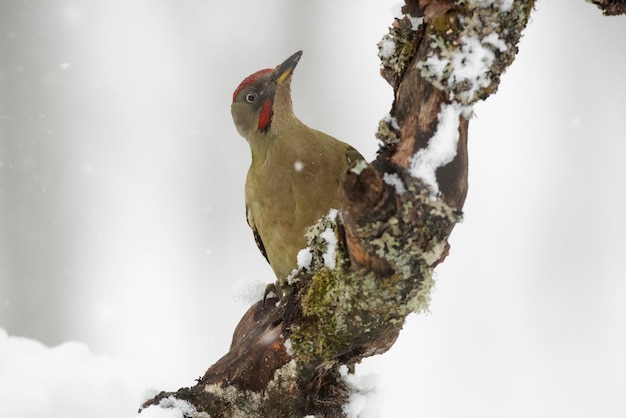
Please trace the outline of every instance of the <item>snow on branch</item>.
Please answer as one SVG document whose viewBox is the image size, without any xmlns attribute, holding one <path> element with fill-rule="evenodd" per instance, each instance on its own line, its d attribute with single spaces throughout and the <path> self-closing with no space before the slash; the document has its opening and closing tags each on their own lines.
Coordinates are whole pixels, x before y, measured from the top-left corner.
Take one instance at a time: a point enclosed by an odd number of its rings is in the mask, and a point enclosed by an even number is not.
<svg viewBox="0 0 626 418">
<path fill-rule="evenodd" d="M 449 13 L 434 20 L 426 36 L 429 43 L 429 52 L 425 59 L 416 62 L 422 76 L 436 87 L 446 92 L 449 100 L 459 101 L 462 105 L 470 105 L 496 91 L 499 81 L 499 76 L 512 61 L 517 51 L 516 47 L 520 32 L 519 24 L 524 22 L 529 12 L 529 2 L 505 0 L 476 0 L 474 1 L 459 1 L 450 11 L 459 13 Z"/>
<path fill-rule="evenodd" d="M 419 149 L 410 160 L 410 171 L 413 176 L 421 180 L 429 189 L 431 193 L 431 197 L 435 198 L 439 192 L 439 187 L 436 178 L 436 170 L 441 167 L 449 163 L 455 158 L 458 144 L 460 119 L 463 108 L 457 101 L 449 104 L 444 103 L 438 117 L 438 124 L 436 130 L 425 148 Z"/>
</svg>

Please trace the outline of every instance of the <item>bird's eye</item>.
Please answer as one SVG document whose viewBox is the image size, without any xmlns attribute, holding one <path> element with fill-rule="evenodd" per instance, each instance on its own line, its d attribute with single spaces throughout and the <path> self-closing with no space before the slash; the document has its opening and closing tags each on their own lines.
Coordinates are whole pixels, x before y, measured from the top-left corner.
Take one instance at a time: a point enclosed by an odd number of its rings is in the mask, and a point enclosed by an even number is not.
<svg viewBox="0 0 626 418">
<path fill-rule="evenodd" d="M 246 93 L 245 100 L 249 103 L 254 103 L 257 99 L 257 94 L 255 93 L 248 93 L 247 95 Z"/>
</svg>

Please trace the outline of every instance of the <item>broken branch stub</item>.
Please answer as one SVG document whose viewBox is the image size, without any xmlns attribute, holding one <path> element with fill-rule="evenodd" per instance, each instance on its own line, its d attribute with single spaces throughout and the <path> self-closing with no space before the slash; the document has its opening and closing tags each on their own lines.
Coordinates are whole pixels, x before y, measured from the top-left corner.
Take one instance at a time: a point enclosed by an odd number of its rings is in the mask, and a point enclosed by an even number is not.
<svg viewBox="0 0 626 418">
<path fill-rule="evenodd" d="M 626 0 L 587 0 L 587 2 L 594 4 L 603 11 L 604 16 L 614 16 L 626 14 Z"/>
</svg>

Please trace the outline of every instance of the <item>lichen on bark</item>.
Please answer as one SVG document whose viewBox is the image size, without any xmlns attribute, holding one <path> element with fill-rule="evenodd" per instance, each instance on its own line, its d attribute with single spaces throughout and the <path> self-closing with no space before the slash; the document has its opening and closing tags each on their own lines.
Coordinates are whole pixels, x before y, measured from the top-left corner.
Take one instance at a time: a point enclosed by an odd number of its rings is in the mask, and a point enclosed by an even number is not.
<svg viewBox="0 0 626 418">
<path fill-rule="evenodd" d="M 517 44 L 532 8 L 534 2 L 513 1 L 509 10 L 503 11 L 501 1 L 488 2 L 480 1 L 456 1 L 445 13 L 437 15 L 426 27 L 425 38 L 430 43 L 427 57 L 417 63 L 422 77 L 447 94 L 448 99 L 457 101 L 466 107 L 496 92 L 500 81 L 500 76 L 512 62 L 518 51 Z M 484 71 L 478 80 L 464 77 L 465 65 L 476 65 L 476 62 L 467 62 L 473 55 L 478 63 L 484 64 Z"/>
<path fill-rule="evenodd" d="M 454 224 L 459 220 L 461 214 L 438 200 L 433 200 L 420 182 L 405 173 L 402 179 L 406 192 L 399 195 L 391 185 L 386 184 L 380 195 L 381 203 L 393 198 L 393 213 L 382 212 L 383 218 L 374 222 L 370 216 L 364 223 L 350 211 L 344 212 L 344 218 L 351 230 L 368 239 L 361 242 L 360 250 L 379 258 L 378 265 L 384 265 L 383 276 L 368 268 L 355 269 L 348 255 L 346 241 L 339 240 L 336 269 L 326 267 L 323 256 L 327 250 L 327 242 L 318 239 L 320 231 L 332 228 L 340 238 L 344 227 L 339 218 L 332 220 L 327 217 L 312 228 L 309 241 L 313 261 L 311 267 L 301 269 L 294 278 L 293 296 L 286 309 L 298 306 L 302 315 L 297 323 L 286 325 L 295 357 L 304 363 L 357 362 L 364 357 L 386 351 L 394 341 L 408 313 L 427 310 L 433 283 L 432 270 L 444 258 L 448 251 L 447 237 Z M 358 174 L 350 173 L 356 182 L 372 173 L 373 167 Z"/>
</svg>

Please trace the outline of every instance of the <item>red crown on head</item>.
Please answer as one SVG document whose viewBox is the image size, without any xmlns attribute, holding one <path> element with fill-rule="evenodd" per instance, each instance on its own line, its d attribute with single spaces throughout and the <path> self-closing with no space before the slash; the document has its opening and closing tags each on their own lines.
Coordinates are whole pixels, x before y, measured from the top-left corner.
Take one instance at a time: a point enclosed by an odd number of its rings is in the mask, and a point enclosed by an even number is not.
<svg viewBox="0 0 626 418">
<path fill-rule="evenodd" d="M 271 69 L 263 69 L 252 74 L 245 78 L 236 89 L 233 94 L 233 102 L 236 97 L 243 89 L 252 84 L 256 82 L 259 78 L 268 73 L 274 70 Z"/>
</svg>

